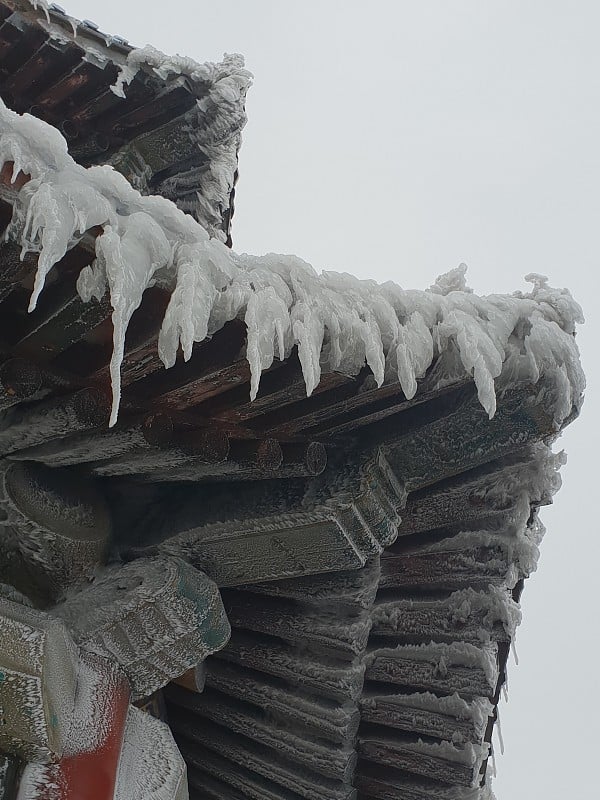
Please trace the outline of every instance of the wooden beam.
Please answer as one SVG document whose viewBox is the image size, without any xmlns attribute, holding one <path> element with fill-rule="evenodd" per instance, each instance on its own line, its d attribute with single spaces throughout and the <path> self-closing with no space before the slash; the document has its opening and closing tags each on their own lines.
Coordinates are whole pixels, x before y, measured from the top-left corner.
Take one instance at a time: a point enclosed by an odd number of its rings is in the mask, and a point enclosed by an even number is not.
<svg viewBox="0 0 600 800">
<path fill-rule="evenodd" d="M 173 725 L 176 739 L 191 773 L 191 784 L 201 790 L 204 798 L 204 783 L 206 774 L 212 787 L 226 785 L 227 793 L 212 795 L 220 800 L 237 800 L 238 796 L 246 800 L 319 800 L 324 796 L 331 800 L 355 800 L 356 795 L 350 784 L 330 779 L 280 756 L 272 749 L 252 742 L 247 738 L 234 735 L 222 727 L 206 721 L 202 727 L 188 724 L 177 716 Z"/>
<path fill-rule="evenodd" d="M 293 691 L 284 683 L 271 676 L 248 669 L 242 666 L 215 659 L 211 659 L 206 662 L 206 683 L 214 690 L 243 702 L 248 702 L 264 710 L 275 718 L 283 719 L 296 728 L 304 728 L 321 739 L 342 744 L 352 742 L 358 729 L 360 718 L 359 710 L 353 703 L 325 701 L 317 697 L 312 697 L 297 691 Z M 167 701 L 186 707 L 188 703 L 188 693 L 168 688 Z"/>
<path fill-rule="evenodd" d="M 252 752 L 252 743 L 268 748 L 273 751 L 273 755 L 287 760 L 298 769 L 303 767 L 327 778 L 350 783 L 357 758 L 355 751 L 351 747 L 343 748 L 320 738 L 305 735 L 301 729 L 289 730 L 283 720 L 279 718 L 277 726 L 273 726 L 255 706 L 224 695 L 212 689 L 208 689 L 201 694 L 190 696 L 188 707 L 171 706 L 169 720 L 175 731 L 182 732 L 184 728 L 194 740 L 197 736 L 196 730 L 216 724 L 229 734 L 245 737 L 247 741 L 242 748 L 245 753 Z"/>
<path fill-rule="evenodd" d="M 362 759 L 385 766 L 391 766 L 406 772 L 452 785 L 471 787 L 475 776 L 474 772 L 475 766 L 468 763 L 468 754 L 463 748 L 454 746 L 450 742 L 446 743 L 450 751 L 455 751 L 456 758 L 445 758 L 434 748 L 427 749 L 428 745 L 418 741 L 417 737 L 412 737 L 374 728 L 362 730 L 359 736 L 358 751 Z"/>
<path fill-rule="evenodd" d="M 331 653 L 341 652 L 345 654 L 358 655 L 363 652 L 366 647 L 372 620 L 367 612 L 359 610 L 352 614 L 342 607 L 336 608 L 336 603 L 330 603 L 326 613 L 321 613 L 318 605 L 312 608 L 303 605 L 297 607 L 295 602 L 277 598 L 254 596 L 237 590 L 223 593 L 223 600 L 232 628 L 277 636 L 286 641 L 309 644 L 314 648 Z"/>
<path fill-rule="evenodd" d="M 413 647 L 396 647 L 376 649 L 367 655 L 366 680 L 395 686 L 410 687 L 414 691 L 423 691 L 441 694 L 451 694 L 455 692 L 467 698 L 485 697 L 491 698 L 496 690 L 497 670 L 492 675 L 473 659 L 472 664 L 445 658 L 446 651 L 449 657 L 453 651 L 444 649 L 452 645 L 438 645 L 434 652 L 430 646 L 424 646 L 420 649 Z M 487 659 L 497 661 L 497 648 L 487 646 L 481 653 L 481 664 Z M 440 658 L 444 658 L 444 670 L 439 669 Z M 476 647 L 469 651 L 475 656 Z"/>
<path fill-rule="evenodd" d="M 101 461 L 122 456 L 133 451 L 137 452 L 147 450 L 154 452 L 156 447 L 166 445 L 173 436 L 173 423 L 170 416 L 158 413 L 125 423 L 120 422 L 112 429 L 102 427 L 92 431 L 73 434 L 14 452 L 10 455 L 10 459 L 39 461 L 50 466 L 64 466 Z"/>
<path fill-rule="evenodd" d="M 0 432 L 0 453 L 5 455 L 34 445 L 38 445 L 51 440 L 65 437 L 75 432 L 87 430 L 107 424 L 110 410 L 110 402 L 108 396 L 98 389 L 87 388 L 65 397 L 60 397 L 14 408 L 3 421 L 3 426 Z"/>
<path fill-rule="evenodd" d="M 485 726 L 477 722 L 480 718 L 488 721 L 483 712 L 484 706 L 481 700 L 472 701 L 469 705 L 473 710 L 473 715 L 469 716 L 466 712 L 453 714 L 448 711 L 442 700 L 435 700 L 432 696 L 419 693 L 409 693 L 392 689 L 385 691 L 378 689 L 367 689 L 360 702 L 361 719 L 365 722 L 419 736 L 433 737 L 440 740 L 482 743 Z M 436 710 L 434 705 L 436 701 L 440 707 Z M 427 700 L 429 704 L 424 704 L 422 700 Z"/>
<path fill-rule="evenodd" d="M 295 647 L 275 638 L 240 632 L 234 630 L 230 641 L 225 649 L 216 654 L 215 658 L 279 678 L 307 692 L 343 702 L 350 700 L 355 701 L 359 698 L 362 691 L 365 668 L 364 664 L 357 659 L 347 662 L 332 660 L 325 662 L 308 649 Z"/>
<path fill-rule="evenodd" d="M 36 395 L 42 387 L 43 377 L 38 367 L 30 361 L 19 358 L 12 358 L 0 365 L 0 410 L 4 410 Z"/>
</svg>

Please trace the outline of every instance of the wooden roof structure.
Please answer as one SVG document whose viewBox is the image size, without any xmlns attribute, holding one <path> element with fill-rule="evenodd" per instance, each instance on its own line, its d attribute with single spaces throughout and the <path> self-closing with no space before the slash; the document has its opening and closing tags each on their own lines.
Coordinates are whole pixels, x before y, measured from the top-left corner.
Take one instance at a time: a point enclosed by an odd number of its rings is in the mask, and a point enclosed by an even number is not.
<svg viewBox="0 0 600 800">
<path fill-rule="evenodd" d="M 71 155 L 82 165 L 111 164 L 125 175 L 142 193 L 159 194 L 173 200 L 185 211 L 197 217 L 211 233 L 230 241 L 230 228 L 237 175 L 234 170 L 229 177 L 230 184 L 222 197 L 198 197 L 198 191 L 210 170 L 216 147 L 231 149 L 234 162 L 240 143 L 240 132 L 247 118 L 241 105 L 236 116 L 228 116 L 228 128 L 222 128 L 217 106 L 211 98 L 211 81 L 208 76 L 198 79 L 173 72 L 162 78 L 150 68 L 136 70 L 123 97 L 113 91 L 119 74 L 133 48 L 123 38 L 102 34 L 92 22 L 74 20 L 54 4 L 44 13 L 43 5 L 21 0 L 4 0 L 0 5 L 0 78 L 2 98 L 8 107 L 20 113 L 29 112 L 61 130 L 68 142 Z"/>
<path fill-rule="evenodd" d="M 308 398 L 297 351 L 264 372 L 257 398 L 251 402 L 245 323 L 235 318 L 166 371 L 158 357 L 157 335 L 170 294 L 163 288 L 149 288 L 127 329 L 120 422 L 108 429 L 112 332 L 110 299 L 85 304 L 76 291 L 76 276 L 93 260 L 96 231 L 90 229 L 55 267 L 35 312 L 26 313 L 38 256 L 21 257 L 18 242 L 4 240 L 0 247 L 0 470 L 2 475 L 0 583 L 11 586 L 10 599 L 64 624 L 82 659 L 105 658 L 126 675 L 132 700 L 138 704 L 163 686 L 168 724 L 186 763 L 190 798 L 217 800 L 473 800 L 486 797 L 489 747 L 524 580 L 533 568 L 542 529 L 537 513 L 557 489 L 559 461 L 549 446 L 558 433 L 556 388 L 547 380 L 521 382 L 506 374 L 493 420 L 480 406 L 473 380 L 463 370 L 451 375 L 441 358 L 430 367 L 410 400 L 396 381 L 378 387 L 368 366 L 354 376 L 329 371 Z M 110 91 L 131 48 L 85 24 L 72 31 L 68 16 L 55 7 L 47 17 L 30 3 L 0 0 L 0 96 L 14 111 L 28 111 L 64 131 L 71 153 L 81 164 L 112 163 L 146 192 L 164 194 L 208 225 L 188 191 L 209 159 L 194 136 L 171 143 L 183 119 L 201 125 L 197 101 L 207 89 L 181 76 L 163 79 L 149 68 L 136 73 L 123 100 Z M 145 581 L 161 599 L 161 614 L 168 619 L 181 592 L 211 611 L 190 627 L 184 617 L 171 622 L 198 657 L 191 676 L 179 638 L 156 652 L 128 654 L 148 601 L 102 628 L 92 612 L 115 586 L 133 594 Z M 5 231 L 26 176 L 4 165 L 0 179 L 0 224 Z M 9 738 L 0 739 L 12 771 L 46 758 Z M 220 206 L 222 236 L 228 239 L 232 205 Z M 159 797 L 185 797 L 181 783 Z M 563 424 L 578 415 L 579 396 Z"/>
</svg>

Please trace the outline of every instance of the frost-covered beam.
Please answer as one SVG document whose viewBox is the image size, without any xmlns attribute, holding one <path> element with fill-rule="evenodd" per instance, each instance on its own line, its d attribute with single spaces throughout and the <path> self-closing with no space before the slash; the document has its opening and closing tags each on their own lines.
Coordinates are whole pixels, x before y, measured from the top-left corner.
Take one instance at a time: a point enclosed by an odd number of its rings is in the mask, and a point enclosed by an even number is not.
<svg viewBox="0 0 600 800">
<path fill-rule="evenodd" d="M 488 720 L 493 710 L 492 705 L 487 699 L 479 698 L 469 701 L 463 699 L 457 694 L 441 697 L 428 693 L 419 692 L 409 693 L 392 689 L 384 691 L 380 687 L 366 690 L 360 702 L 360 711 L 362 720 L 375 725 L 382 726 L 419 736 L 432 737 L 439 740 L 476 743 L 480 744 L 483 740 Z"/>
<path fill-rule="evenodd" d="M 19 358 L 12 358 L 0 365 L 0 410 L 4 410 L 34 396 L 40 391 L 43 381 L 43 375 L 37 366 L 32 362 Z"/>
<path fill-rule="evenodd" d="M 468 744 L 461 746 L 456 746 L 449 742 L 426 743 L 414 737 L 400 734 L 391 735 L 376 730 L 370 731 L 366 729 L 359 736 L 358 750 L 361 758 L 367 761 L 395 768 L 452 785 L 471 787 L 476 779 L 483 759 L 487 756 L 488 747 Z"/>
<path fill-rule="evenodd" d="M 116 662 L 128 677 L 134 699 L 143 699 L 203 660 L 206 656 L 223 647 L 229 639 L 230 629 L 217 588 L 207 577 L 184 562 L 174 559 L 159 558 L 151 560 L 142 559 L 120 567 L 105 568 L 90 585 L 68 598 L 54 612 L 67 623 L 75 640 L 82 649 Z"/>
<path fill-rule="evenodd" d="M 453 786 L 443 782 L 408 774 L 398 769 L 393 768 L 367 762 L 360 762 L 355 779 L 355 783 L 360 793 L 361 798 L 377 800 L 495 800 L 489 787 L 461 787 Z"/>
<path fill-rule="evenodd" d="M 0 424 L 0 453 L 4 455 L 53 440 L 62 438 L 79 431 L 84 431 L 106 425 L 109 413 L 109 402 L 105 393 L 95 388 L 85 388 L 73 394 L 13 408 Z"/>
<path fill-rule="evenodd" d="M 326 776 L 318 771 L 319 762 L 309 766 L 296 765 L 294 761 L 279 755 L 271 748 L 248 738 L 229 732 L 225 729 L 208 721 L 197 727 L 191 726 L 177 714 L 172 723 L 176 738 L 188 764 L 220 779 L 226 784 L 242 792 L 243 796 L 257 800 L 320 800 L 325 796 L 334 800 L 347 800 L 355 795 L 350 783 Z"/>
<path fill-rule="evenodd" d="M 73 434 L 12 452 L 9 457 L 12 460 L 25 460 L 38 461 L 49 466 L 67 466 L 104 460 L 120 456 L 133 451 L 153 450 L 158 444 L 167 445 L 173 437 L 173 423 L 170 416 L 162 414 L 151 414 L 128 424 L 121 424 L 110 430 L 103 427 L 92 431 Z"/>
<path fill-rule="evenodd" d="M 27 571 L 33 572 L 36 581 L 40 582 L 39 590 L 48 595 L 44 601 L 59 599 L 69 587 L 90 575 L 103 562 L 112 528 L 107 504 L 97 485 L 85 476 L 31 462 L 12 463 L 4 461 L 0 463 L 0 506 L 3 518 L 0 533 L 1 548 L 8 553 L 12 551 L 29 566 L 23 575 L 16 575 L 21 590 L 26 594 L 35 588 Z M 21 586 L 23 579 L 30 584 Z"/>
<path fill-rule="evenodd" d="M 321 612 L 318 605 L 312 608 L 299 605 L 279 599 L 275 602 L 270 598 L 253 597 L 239 591 L 224 594 L 224 602 L 230 624 L 237 629 L 277 636 L 284 640 L 299 643 L 308 643 L 317 650 L 321 649 L 333 653 L 340 652 L 351 656 L 360 654 L 365 650 L 371 626 L 371 619 L 367 612 L 350 614 L 343 608 L 330 603 L 326 613 Z"/>
<path fill-rule="evenodd" d="M 497 648 L 494 644 L 481 647 L 461 643 L 443 644 L 401 645 L 396 647 L 378 648 L 369 653 L 366 659 L 366 680 L 386 683 L 398 686 L 411 686 L 418 690 L 450 694 L 456 692 L 467 698 L 484 697 L 490 698 L 495 694 L 498 677 Z"/>
<path fill-rule="evenodd" d="M 375 604 L 371 616 L 372 625 L 371 635 L 379 642 L 410 644 L 433 641 L 450 643 L 460 641 L 476 645 L 486 641 L 510 641 L 521 618 L 518 606 L 512 599 L 509 592 L 505 588 L 490 587 L 488 591 L 476 591 L 470 588 L 453 592 L 449 597 L 441 599 L 428 599 L 396 597 L 388 593 Z"/>
<path fill-rule="evenodd" d="M 171 438 L 163 442 L 159 447 L 145 436 L 144 443 L 133 447 L 122 453 L 100 460 L 93 468 L 94 473 L 101 476 L 146 475 L 150 481 L 161 480 L 160 475 L 166 472 L 176 476 L 188 466 L 195 465 L 207 475 L 218 475 L 220 470 L 234 469 L 236 465 L 227 466 L 230 452 L 230 441 L 226 432 L 213 428 L 204 428 L 178 431 L 174 431 Z"/>
<path fill-rule="evenodd" d="M 445 409 L 442 403 L 433 420 L 420 425 L 418 418 L 410 426 L 414 430 L 398 435 L 409 420 L 405 417 L 393 418 L 367 429 L 365 436 L 371 441 L 387 442 L 382 448 L 394 472 L 405 484 L 409 492 L 419 490 L 488 462 L 514 453 L 528 444 L 532 444 L 556 433 L 557 427 L 553 414 L 552 395 L 543 384 L 539 386 L 523 383 L 510 386 L 504 393 L 493 418 L 488 418 L 476 398 L 458 394 L 457 401 Z"/>
<path fill-rule="evenodd" d="M 368 609 L 372 606 L 377 590 L 380 577 L 380 566 L 378 558 L 372 558 L 363 569 L 340 572 L 334 572 L 298 578 L 240 586 L 239 589 L 261 596 L 301 601 L 306 601 L 308 596 L 313 603 L 323 602 L 327 607 L 332 601 L 341 607 Z"/>
<path fill-rule="evenodd" d="M 208 659 L 207 664 L 206 684 L 213 689 L 242 702 L 251 703 L 296 729 L 308 729 L 313 735 L 326 740 L 343 744 L 353 740 L 358 728 L 360 714 L 357 707 L 349 702 L 339 703 L 308 696 L 302 693 L 290 691 L 287 685 L 266 674 L 261 674 L 238 665 L 230 664 L 217 659 Z M 178 688 L 170 688 L 167 693 L 168 703 L 174 703 L 184 708 L 189 705 L 189 694 Z"/>
<path fill-rule="evenodd" d="M 399 528 L 399 537 L 460 525 L 476 526 L 479 519 L 486 520 L 499 519 L 505 516 L 527 495 L 529 502 L 538 505 L 547 503 L 558 486 L 560 481 L 557 471 L 562 461 L 561 457 L 555 456 L 545 444 L 528 445 L 505 458 L 491 462 L 478 469 L 460 475 L 450 482 L 446 481 L 440 486 L 432 486 L 410 494 L 407 501 Z"/>
<path fill-rule="evenodd" d="M 123 547 L 128 539 L 138 548 L 140 543 L 188 558 L 194 564 L 205 571 L 222 587 L 360 567 L 395 539 L 399 520 L 398 511 L 405 499 L 402 488 L 375 452 L 359 458 L 336 464 L 324 472 L 314 486 L 299 479 L 291 484 L 276 480 L 230 486 L 225 484 L 193 489 L 183 494 L 171 510 L 168 499 L 155 522 L 152 542 L 128 523 L 123 535 Z M 307 465 L 322 467 L 321 447 L 316 445 L 316 455 L 307 454 Z"/>
<path fill-rule="evenodd" d="M 216 656 L 219 659 L 279 678 L 308 692 L 343 701 L 357 700 L 362 690 L 365 666 L 358 658 L 346 663 L 332 661 L 326 664 L 305 648 L 295 647 L 283 641 L 264 639 L 258 635 L 234 631 L 227 647 Z"/>
<path fill-rule="evenodd" d="M 175 731 L 181 733 L 187 729 L 194 741 L 198 735 L 201 742 L 204 735 L 195 733 L 195 728 L 202 730 L 211 721 L 227 731 L 227 736 L 234 740 L 237 735 L 248 738 L 247 747 L 244 739 L 240 743 L 242 752 L 252 751 L 251 741 L 272 751 L 274 758 L 279 757 L 301 767 L 326 777 L 350 783 L 356 761 L 356 754 L 351 747 L 340 747 L 323 739 L 308 735 L 301 727 L 293 729 L 287 727 L 283 719 L 276 727 L 265 717 L 260 708 L 224 695 L 210 688 L 190 699 L 190 705 L 185 709 L 171 706 L 172 712 L 170 716 Z"/>
<path fill-rule="evenodd" d="M 321 443 L 313 442 L 306 444 L 287 443 L 281 444 L 275 439 L 266 438 L 259 440 L 230 440 L 228 453 L 220 458 L 211 458 L 197 450 L 191 455 L 190 443 L 177 449 L 172 448 L 161 452 L 155 451 L 154 457 L 146 456 L 142 459 L 127 459 L 122 462 L 96 466 L 94 471 L 100 475 L 139 474 L 147 482 L 203 482 L 216 480 L 225 481 L 245 481 L 313 477 L 321 474 L 327 465 L 327 451 Z"/>
</svg>

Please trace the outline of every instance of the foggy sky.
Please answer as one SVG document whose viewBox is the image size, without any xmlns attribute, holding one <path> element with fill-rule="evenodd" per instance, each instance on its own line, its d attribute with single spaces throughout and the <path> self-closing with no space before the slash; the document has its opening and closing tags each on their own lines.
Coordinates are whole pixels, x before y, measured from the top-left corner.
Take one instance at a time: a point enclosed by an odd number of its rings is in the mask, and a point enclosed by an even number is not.
<svg viewBox="0 0 600 800">
<path fill-rule="evenodd" d="M 551 285 L 570 288 L 589 319 L 578 337 L 589 385 L 583 413 L 558 443 L 569 452 L 562 491 L 541 516 L 547 528 L 539 570 L 527 583 L 522 601 L 524 619 L 516 641 L 521 665 L 509 664 L 509 703 L 499 707 L 507 754 L 496 757 L 499 775 L 493 786 L 499 800 L 591 798 L 600 711 L 595 681 L 599 656 L 597 583 L 600 551 L 594 499 L 599 441 L 597 315 L 600 199 L 600 47 L 600 5 L 594 2 L 556 2 L 552 0 L 335 2 L 331 0 L 230 0 L 226 3 L 142 0 L 60 0 L 70 14 L 95 21 L 103 31 L 122 35 L 139 47 L 147 43 L 200 60 L 219 60 L 224 52 L 242 52 L 256 80 L 247 101 L 249 121 L 243 141 L 233 234 L 238 251 L 296 253 L 317 267 L 396 282 L 406 288 L 426 288 L 441 273 L 466 261 L 470 285 L 480 294 L 527 289 L 522 277 L 532 271 L 548 275 Z"/>
</svg>

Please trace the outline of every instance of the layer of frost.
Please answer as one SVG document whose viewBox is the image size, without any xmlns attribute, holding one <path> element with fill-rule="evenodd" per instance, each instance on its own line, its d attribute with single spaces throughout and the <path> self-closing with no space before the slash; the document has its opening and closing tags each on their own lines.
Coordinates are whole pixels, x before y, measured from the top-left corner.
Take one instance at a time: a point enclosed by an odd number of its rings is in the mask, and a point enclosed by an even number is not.
<svg viewBox="0 0 600 800">
<path fill-rule="evenodd" d="M 490 585 L 486 591 L 477 591 L 471 588 L 455 591 L 446 598 L 437 600 L 413 600 L 409 599 L 385 601 L 376 604 L 371 615 L 374 625 L 383 625 L 396 631 L 405 630 L 406 613 L 415 609 L 425 615 L 429 612 L 446 618 L 448 623 L 466 625 L 474 616 L 481 641 L 489 641 L 492 630 L 496 624 L 501 624 L 509 637 L 513 637 L 521 619 L 521 611 L 505 588 Z"/>
<path fill-rule="evenodd" d="M 440 697 L 430 692 L 414 692 L 405 694 L 400 693 L 391 695 L 387 693 L 380 696 L 376 695 L 363 695 L 361 702 L 361 708 L 376 708 L 380 701 L 392 706 L 399 706 L 426 711 L 433 713 L 451 716 L 464 720 L 471 720 L 478 729 L 483 730 L 494 708 L 488 698 L 478 697 L 468 701 L 456 694 Z"/>
<path fill-rule="evenodd" d="M 557 424 L 561 423 L 581 397 L 585 385 L 574 337 L 575 324 L 583 321 L 581 310 L 566 290 L 551 289 L 542 277 L 531 274 L 532 292 L 477 297 L 466 287 L 463 266 L 442 277 L 427 291 L 405 290 L 390 282 L 383 285 L 332 272 L 319 273 L 298 257 L 272 254 L 260 257 L 236 254 L 208 234 L 202 226 L 163 197 L 139 195 L 121 174 L 106 166 L 80 167 L 68 156 L 66 142 L 57 130 L 30 115 L 17 115 L 0 103 L 0 164 L 13 163 L 13 180 L 20 171 L 32 177 L 18 193 L 7 235 L 21 240 L 23 252 L 39 251 L 39 262 L 29 309 L 34 310 L 49 270 L 78 242 L 84 232 L 98 226 L 103 231 L 95 240 L 96 261 L 81 271 L 77 287 L 85 302 L 109 292 L 113 311 L 113 353 L 110 366 L 113 391 L 112 425 L 116 422 L 120 398 L 120 373 L 126 330 L 146 288 L 158 284 L 172 292 L 159 337 L 159 354 L 167 368 L 174 364 L 180 346 L 187 361 L 194 346 L 235 317 L 244 318 L 248 329 L 247 357 L 251 367 L 251 398 L 256 396 L 262 371 L 271 365 L 275 357 L 284 358 L 297 346 L 308 395 L 317 387 L 322 371 L 338 371 L 352 376 L 368 363 L 378 384 L 398 379 L 407 398 L 414 397 L 418 381 L 437 357 L 447 351 L 458 352 L 464 371 L 474 377 L 481 403 L 491 417 L 496 409 L 495 381 L 502 372 L 512 379 L 549 379 L 555 388 L 553 405 Z"/>
</svg>

